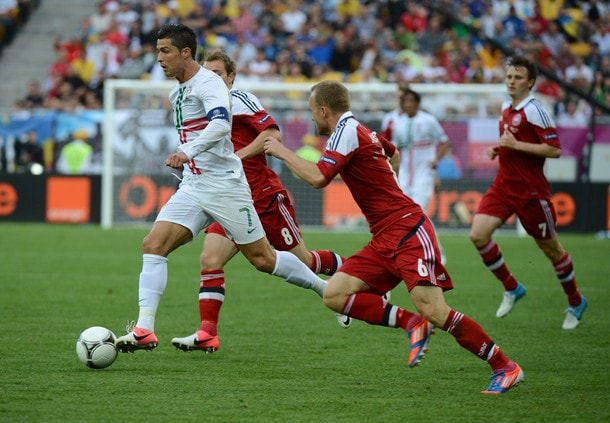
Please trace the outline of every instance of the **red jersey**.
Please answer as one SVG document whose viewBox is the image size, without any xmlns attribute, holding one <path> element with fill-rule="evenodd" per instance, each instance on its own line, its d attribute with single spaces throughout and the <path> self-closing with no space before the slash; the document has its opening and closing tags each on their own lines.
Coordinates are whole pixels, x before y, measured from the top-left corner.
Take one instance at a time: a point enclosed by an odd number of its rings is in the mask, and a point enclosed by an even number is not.
<svg viewBox="0 0 610 423">
<path fill-rule="evenodd" d="M 238 90 L 231 90 L 233 120 L 231 138 L 236 152 L 250 144 L 261 132 L 269 128 L 280 128 L 276 122 L 263 108 L 258 98 L 251 93 Z M 256 210 L 259 214 L 266 209 L 270 198 L 277 192 L 285 189 L 278 175 L 267 166 L 266 155 L 262 153 L 242 161 L 246 177 L 251 189 Z"/>
<path fill-rule="evenodd" d="M 499 149 L 499 170 L 492 185 L 511 196 L 522 198 L 550 198 L 550 187 L 543 170 L 545 158 L 503 147 Z M 560 143 L 553 120 L 543 108 L 540 102 L 530 95 L 514 108 L 508 100 L 503 104 L 499 128 L 500 136 L 504 131 L 505 126 L 509 129 L 519 141 L 538 144 L 545 143 L 554 147 L 560 148 Z"/>
<path fill-rule="evenodd" d="M 329 183 L 338 173 L 347 185 L 352 195 L 368 222 L 371 233 L 377 234 L 390 224 L 410 214 L 423 214 L 422 209 L 401 191 L 388 159 L 394 154 L 395 148 L 391 143 L 356 120 L 351 112 L 346 112 L 341 117 L 334 131 L 328 139 L 325 151 L 316 165 Z"/>
</svg>

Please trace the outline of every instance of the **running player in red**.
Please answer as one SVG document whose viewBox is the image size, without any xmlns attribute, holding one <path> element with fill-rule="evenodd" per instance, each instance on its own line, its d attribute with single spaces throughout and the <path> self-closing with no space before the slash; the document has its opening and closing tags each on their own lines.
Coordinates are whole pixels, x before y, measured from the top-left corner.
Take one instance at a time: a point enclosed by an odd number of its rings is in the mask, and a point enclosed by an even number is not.
<svg viewBox="0 0 610 423">
<path fill-rule="evenodd" d="M 138 320 L 127 326 L 125 335 L 118 337 L 115 343 L 116 348 L 123 353 L 155 349 L 159 344 L 155 333 L 156 315 L 168 282 L 168 257 L 171 252 L 190 242 L 205 228 L 217 221 L 231 236 L 244 256 L 257 270 L 277 276 L 298 287 L 315 290 L 321 297 L 327 283 L 291 252 L 275 250 L 267 238 L 257 213 L 241 160 L 234 152 L 231 136 L 231 103 L 229 90 L 223 80 L 213 72 L 204 68 L 196 61 L 197 35 L 192 29 L 181 24 L 166 24 L 157 32 L 157 59 L 166 76 L 177 79 L 169 95 L 173 117 L 180 143 L 177 152 L 169 154 L 165 160 L 165 165 L 174 169 L 181 169 L 183 178 L 177 190 L 159 211 L 152 228 L 143 241 L 142 269 L 139 277 L 138 302 Z"/>
<path fill-rule="evenodd" d="M 251 93 L 232 89 L 236 74 L 236 64 L 227 54 L 219 50 L 214 50 L 206 55 L 204 67 L 220 76 L 231 91 L 233 117 L 231 137 L 237 156 L 241 158 L 246 177 L 251 190 L 255 208 L 271 245 L 279 251 L 288 251 L 294 254 L 314 272 L 329 275 L 333 275 L 342 264 L 342 256 L 327 250 L 309 251 L 304 242 L 289 196 L 278 175 L 268 167 L 263 148 L 264 139 L 271 136 L 280 138 L 279 125 L 264 109 L 257 98 Z M 207 228 L 200 260 L 201 264 L 201 273 L 199 295 L 200 326 L 196 333 L 185 337 L 172 339 L 172 344 L 183 351 L 200 350 L 210 353 L 219 349 L 218 326 L 220 310 L 223 304 L 225 295 L 225 276 L 223 268 L 239 251 L 236 245 L 226 234 L 221 225 L 216 222 Z M 349 317 L 337 313 L 337 320 L 341 326 L 347 328 L 352 323 Z"/>
<path fill-rule="evenodd" d="M 504 317 L 512 310 L 514 303 L 525 296 L 527 290 L 510 272 L 504 261 L 499 247 L 492 238 L 494 231 L 503 225 L 510 216 L 516 214 L 524 228 L 551 262 L 568 300 L 568 306 L 562 328 L 569 330 L 577 327 L 587 306 L 587 300 L 578 290 L 571 258 L 559 241 L 556 230 L 557 224 L 556 213 L 550 198 L 550 187 L 543 170 L 545 159 L 560 157 L 561 149 L 554 122 L 542 106 L 530 93 L 538 75 L 535 64 L 523 56 L 513 56 L 508 63 L 505 80 L 510 100 L 504 103 L 499 124 L 500 143 L 488 149 L 488 157 L 492 160 L 499 157 L 499 171 L 491 186 L 481 201 L 473 219 L 470 236 L 484 263 L 503 285 L 505 290 L 502 302 L 496 313 L 496 317 Z"/>
<path fill-rule="evenodd" d="M 461 346 L 487 362 L 493 370 L 491 385 L 482 393 L 491 394 L 504 393 L 523 380 L 523 372 L 519 365 L 506 356 L 479 324 L 446 304 L 443 292 L 453 288 L 450 275 L 441 263 L 439 249 L 432 223 L 419 206 L 403 193 L 389 164 L 389 158 L 397 154 L 394 145 L 357 121 L 350 110 L 349 92 L 344 85 L 334 81 L 322 81 L 312 87 L 309 104 L 318 133 L 329 136 L 324 154 L 317 163 L 306 162 L 283 145 L 277 139 L 269 138 L 265 141 L 265 152 L 284 161 L 288 168 L 314 187 L 323 189 L 339 173 L 369 223 L 372 239 L 364 248 L 346 260 L 340 270 L 331 277 L 324 292 L 324 304 L 335 311 L 371 324 L 404 329 L 410 341 L 409 367 L 416 366 L 426 351 L 433 325 L 451 334 Z M 379 294 L 394 288 L 401 280 L 405 282 L 414 304 L 421 316 L 385 301 Z"/>
</svg>

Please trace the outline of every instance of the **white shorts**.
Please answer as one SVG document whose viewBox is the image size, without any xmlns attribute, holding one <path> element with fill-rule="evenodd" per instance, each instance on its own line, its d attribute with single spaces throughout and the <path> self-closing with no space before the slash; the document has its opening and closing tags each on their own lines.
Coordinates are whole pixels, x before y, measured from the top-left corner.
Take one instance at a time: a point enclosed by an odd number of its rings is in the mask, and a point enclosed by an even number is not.
<svg viewBox="0 0 610 423">
<path fill-rule="evenodd" d="M 404 193 L 408 196 L 415 202 L 420 205 L 425 213 L 426 213 L 434 191 L 434 181 L 430 182 L 422 183 L 408 187 L 402 187 Z"/>
<path fill-rule="evenodd" d="M 239 177 L 229 178 L 225 176 L 218 177 L 208 174 L 198 176 L 187 175 L 175 193 L 162 208 L 155 221 L 166 221 L 178 224 L 187 228 L 192 232 L 194 238 L 206 227 L 215 221 L 219 223 L 225 230 L 230 238 L 240 245 L 247 244 L 257 241 L 265 236 L 262 225 L 254 207 L 250 189 L 243 174 Z"/>
</svg>

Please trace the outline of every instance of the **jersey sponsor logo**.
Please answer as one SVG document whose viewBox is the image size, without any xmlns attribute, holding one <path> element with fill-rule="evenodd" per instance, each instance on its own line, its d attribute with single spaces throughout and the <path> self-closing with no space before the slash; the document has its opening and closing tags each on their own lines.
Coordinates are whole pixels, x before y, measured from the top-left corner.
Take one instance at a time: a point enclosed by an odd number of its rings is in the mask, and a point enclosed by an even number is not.
<svg viewBox="0 0 610 423">
<path fill-rule="evenodd" d="M 512 123 L 511 121 L 512 126 L 517 126 L 521 123 L 522 119 L 521 114 L 516 114 L 512 119 Z"/>
<path fill-rule="evenodd" d="M 325 156 L 322 156 L 320 159 L 320 161 L 331 164 L 332 165 L 336 165 L 336 161 L 332 159 Z"/>
</svg>

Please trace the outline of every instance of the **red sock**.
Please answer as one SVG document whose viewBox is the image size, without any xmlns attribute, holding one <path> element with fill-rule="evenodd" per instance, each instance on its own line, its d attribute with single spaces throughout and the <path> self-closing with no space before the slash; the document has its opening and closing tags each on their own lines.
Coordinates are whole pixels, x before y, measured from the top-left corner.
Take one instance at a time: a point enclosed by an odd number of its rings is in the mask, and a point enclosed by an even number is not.
<svg viewBox="0 0 610 423">
<path fill-rule="evenodd" d="M 506 291 L 511 291 L 517 288 L 517 280 L 513 277 L 505 263 L 499 247 L 494 240 L 490 240 L 486 245 L 478 249 L 478 251 L 484 263 L 487 267 L 503 285 Z"/>
<path fill-rule="evenodd" d="M 576 286 L 575 275 L 571 258 L 566 252 L 562 258 L 553 264 L 557 276 L 565 293 L 568 297 L 569 306 L 578 306 L 581 300 L 581 296 Z"/>
<path fill-rule="evenodd" d="M 332 275 L 339 269 L 342 264 L 344 260 L 341 256 L 331 251 L 327 250 L 318 250 L 314 251 L 311 251 L 312 259 L 311 270 L 317 274 Z"/>
<path fill-rule="evenodd" d="M 200 329 L 205 331 L 212 336 L 216 336 L 220 310 L 224 301 L 225 291 L 224 278 L 224 274 L 223 270 L 213 270 L 209 271 L 202 271 L 201 274 L 199 296 L 199 309 L 201 324 Z"/>
<path fill-rule="evenodd" d="M 482 359 L 488 361 L 494 371 L 501 368 L 508 366 L 509 360 L 498 348 L 494 348 L 495 344 L 480 325 L 473 320 L 459 312 L 452 309 L 442 329 L 453 336 L 454 336 L 459 345 L 468 350 Z"/>
<path fill-rule="evenodd" d="M 381 296 L 367 293 L 358 293 L 350 296 L 344 306 L 342 314 L 364 321 L 370 324 L 389 327 L 400 327 L 406 330 L 408 325 L 414 326 L 421 317 L 401 308 L 385 302 Z M 411 323 L 411 317 L 418 317 Z"/>
</svg>

